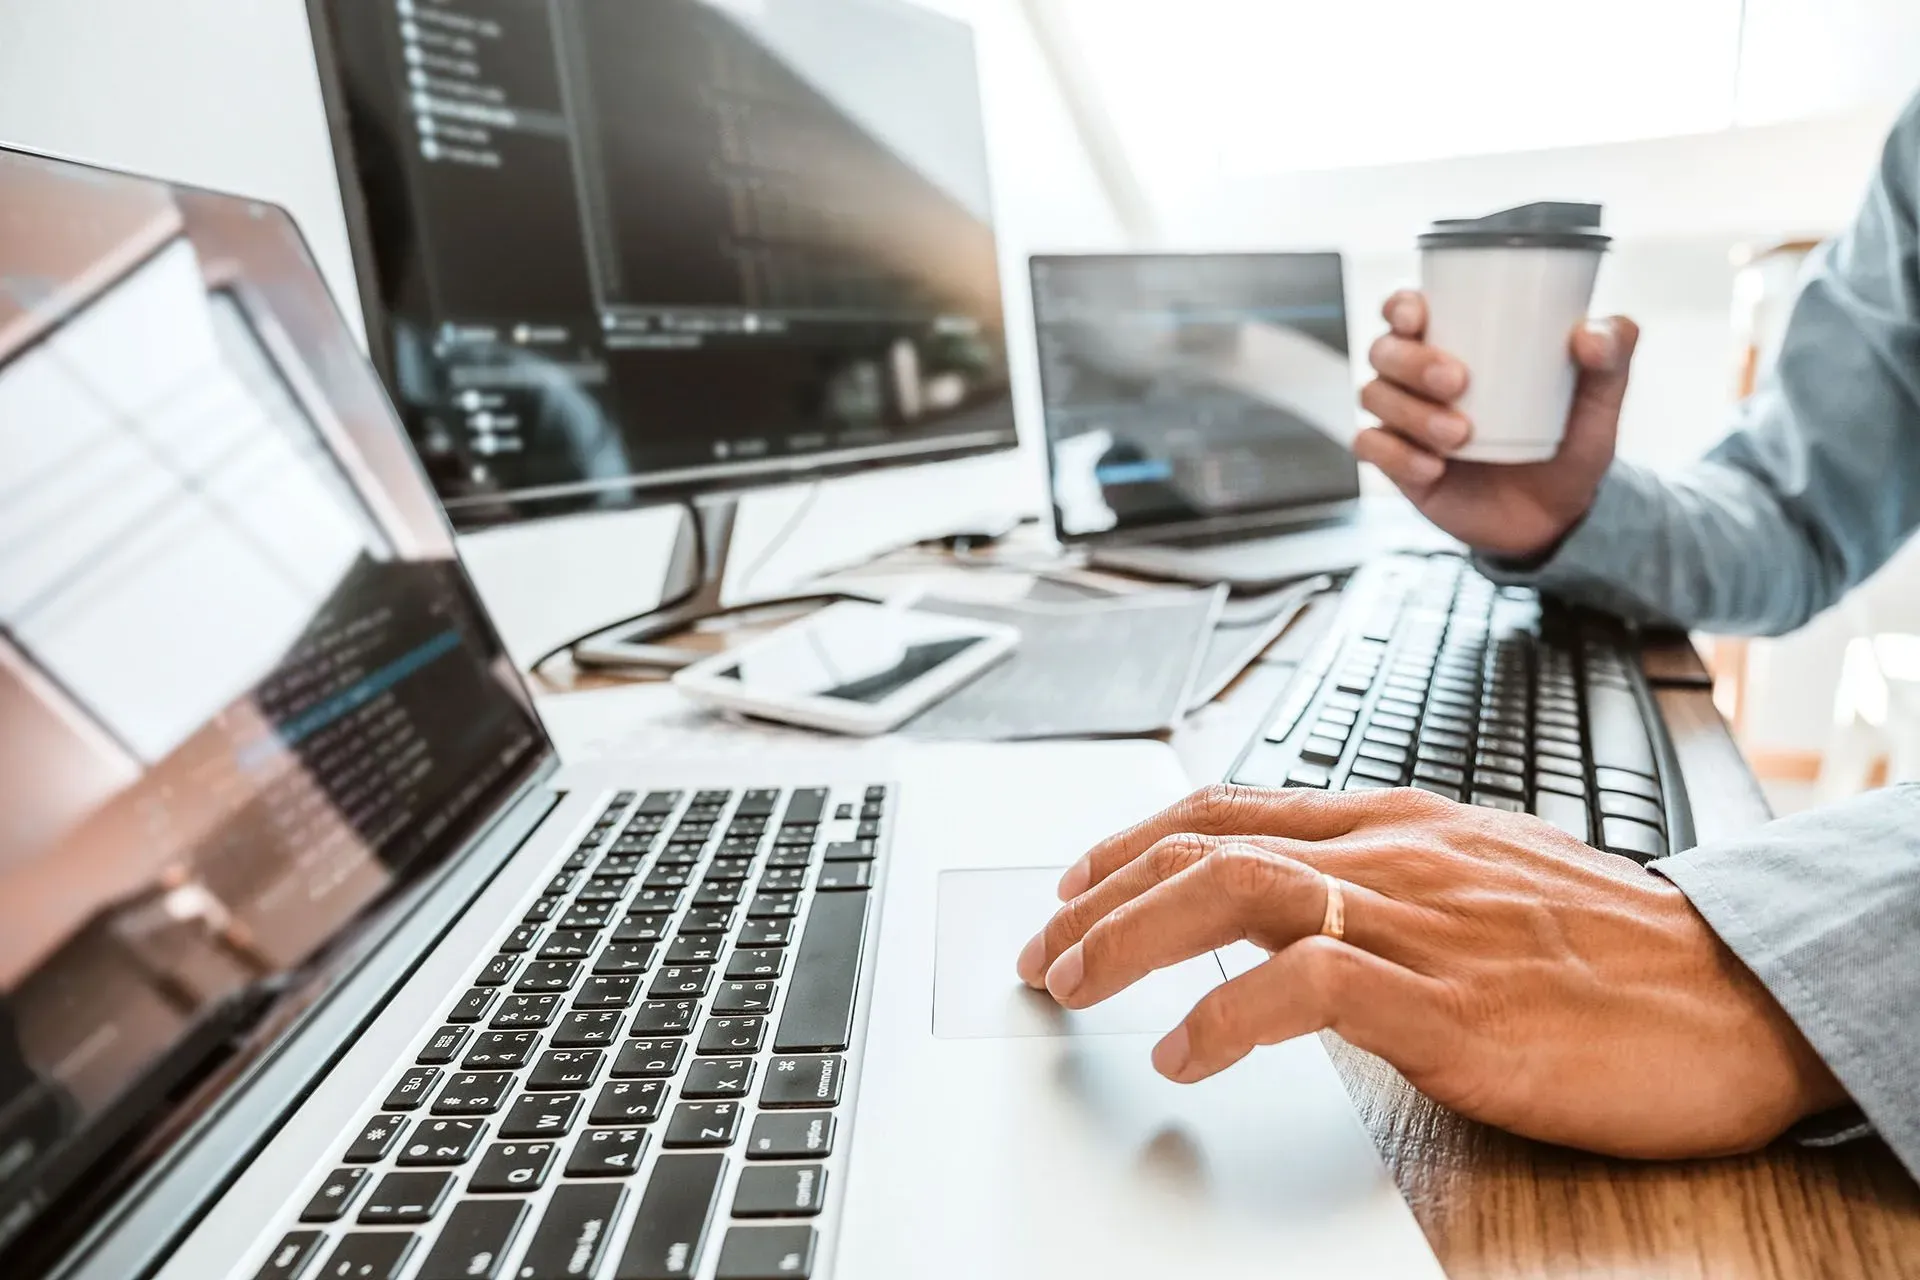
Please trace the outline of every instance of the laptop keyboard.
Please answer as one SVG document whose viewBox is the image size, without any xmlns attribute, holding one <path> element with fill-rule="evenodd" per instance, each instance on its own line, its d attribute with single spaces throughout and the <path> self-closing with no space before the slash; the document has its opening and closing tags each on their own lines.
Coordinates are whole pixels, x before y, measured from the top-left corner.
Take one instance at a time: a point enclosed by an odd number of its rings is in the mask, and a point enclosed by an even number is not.
<svg viewBox="0 0 1920 1280">
<path fill-rule="evenodd" d="M 684 1280 L 806 1280 L 813 1272 L 829 1197 L 838 1114 L 851 1099 L 845 1080 L 876 865 L 888 821 L 888 787 L 619 792 L 478 969 L 339 1145 L 338 1157 L 262 1267 L 257 1280 Z"/>
<path fill-rule="evenodd" d="M 1531 589 L 1497 586 L 1455 556 L 1399 556 L 1371 565 L 1350 589 L 1359 603 L 1284 695 L 1268 727 L 1229 775 L 1247 785 L 1350 790 L 1413 786 L 1456 801 L 1540 816 L 1585 843 L 1644 862 L 1664 857 L 1680 831 L 1665 809 L 1655 746 L 1661 728 L 1644 713 L 1632 679 L 1639 660 L 1632 636 L 1615 620 L 1543 599 Z"/>
</svg>

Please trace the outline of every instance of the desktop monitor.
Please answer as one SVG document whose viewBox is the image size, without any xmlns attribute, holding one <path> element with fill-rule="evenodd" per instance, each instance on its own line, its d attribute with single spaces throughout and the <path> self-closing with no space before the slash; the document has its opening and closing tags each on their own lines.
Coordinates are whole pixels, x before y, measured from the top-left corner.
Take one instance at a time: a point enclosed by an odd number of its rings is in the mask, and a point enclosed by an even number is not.
<svg viewBox="0 0 1920 1280">
<path fill-rule="evenodd" d="M 1044 255 L 1033 258 L 1031 272 L 1056 531 L 1065 542 L 1209 526 L 1243 528 L 1303 510 L 1358 498 L 1358 468 L 1350 451 L 1355 415 L 1341 259 L 1337 253 Z"/>
<path fill-rule="evenodd" d="M 895 0 L 311 0 L 315 40 L 329 105 L 373 356 L 452 521 L 463 529 L 1012 448 L 1016 441 L 975 47 L 968 25 Z"/>
</svg>

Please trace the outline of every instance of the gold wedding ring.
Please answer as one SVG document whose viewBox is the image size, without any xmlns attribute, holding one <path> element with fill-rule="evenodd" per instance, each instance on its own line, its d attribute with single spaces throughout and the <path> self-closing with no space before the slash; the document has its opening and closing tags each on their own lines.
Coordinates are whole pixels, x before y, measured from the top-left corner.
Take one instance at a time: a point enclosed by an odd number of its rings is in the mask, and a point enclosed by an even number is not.
<svg viewBox="0 0 1920 1280">
<path fill-rule="evenodd" d="M 1320 934 L 1338 940 L 1343 939 L 1345 930 L 1345 908 L 1343 886 L 1341 881 L 1324 872 L 1320 874 L 1326 890 L 1326 904 Z"/>
</svg>

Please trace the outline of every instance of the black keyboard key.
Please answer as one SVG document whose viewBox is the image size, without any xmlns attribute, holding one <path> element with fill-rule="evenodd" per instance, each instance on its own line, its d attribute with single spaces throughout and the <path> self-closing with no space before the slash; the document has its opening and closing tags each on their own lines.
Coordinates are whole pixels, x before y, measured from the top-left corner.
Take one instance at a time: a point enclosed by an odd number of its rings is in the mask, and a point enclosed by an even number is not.
<svg viewBox="0 0 1920 1280">
<path fill-rule="evenodd" d="M 1377 781 L 1390 786 L 1397 785 L 1404 780 L 1405 771 L 1403 766 L 1369 758 L 1360 758 L 1355 761 L 1350 772 L 1355 777 Z"/>
<path fill-rule="evenodd" d="M 726 1147 L 737 1138 L 741 1112 L 740 1104 L 730 1101 L 683 1102 L 676 1107 L 667 1127 L 663 1145 L 670 1148 Z"/>
<path fill-rule="evenodd" d="M 312 1196 L 300 1215 L 300 1221 L 304 1223 L 333 1223 L 343 1218 L 352 1203 L 373 1177 L 372 1171 L 366 1168 L 343 1167 L 334 1171 Z"/>
<path fill-rule="evenodd" d="M 1607 816 L 1602 819 L 1602 837 L 1600 842 L 1607 850 L 1645 862 L 1666 857 L 1668 850 L 1664 834 L 1655 827 L 1627 818 Z"/>
<path fill-rule="evenodd" d="M 576 960 L 543 960 L 529 964 L 515 985 L 515 991 L 523 993 L 561 992 L 570 989 L 580 970 L 581 964 Z"/>
<path fill-rule="evenodd" d="M 743 881 L 750 876 L 753 860 L 750 856 L 717 858 L 708 866 L 704 880 L 708 883 Z"/>
<path fill-rule="evenodd" d="M 466 1027 L 450 1025 L 441 1027 L 418 1054 L 415 1061 L 424 1065 L 448 1065 L 453 1061 L 472 1032 Z"/>
<path fill-rule="evenodd" d="M 750 1167 L 742 1170 L 730 1211 L 734 1218 L 816 1217 L 823 1209 L 827 1172 L 823 1165 L 803 1165 Z"/>
<path fill-rule="evenodd" d="M 813 1272 L 817 1234 L 811 1226 L 753 1226 L 729 1228 L 723 1240 L 715 1280 L 809 1280 Z"/>
<path fill-rule="evenodd" d="M 1584 780 L 1586 771 L 1581 762 L 1551 755 L 1542 755 L 1536 761 L 1536 768 L 1541 771 Z"/>
<path fill-rule="evenodd" d="M 410 1130 L 395 1162 L 402 1167 L 450 1167 L 462 1164 L 470 1158 L 486 1135 L 486 1122 L 478 1119 L 458 1118 L 426 1119 Z"/>
<path fill-rule="evenodd" d="M 812 1111 L 808 1112 L 764 1113 L 756 1117 L 748 1139 L 746 1153 L 749 1159 L 760 1160 L 822 1158 L 831 1154 L 836 1124 L 832 1112 Z"/>
<path fill-rule="evenodd" d="M 253 1280 L 296 1280 L 303 1274 L 313 1258 L 326 1243 L 326 1236 L 322 1231 L 300 1230 L 287 1233 L 276 1246 L 255 1276 Z"/>
<path fill-rule="evenodd" d="M 699 1054 L 708 1055 L 751 1054 L 759 1051 L 765 1039 L 765 1018 L 757 1016 L 709 1017 L 702 1027 L 696 1050 Z"/>
<path fill-rule="evenodd" d="M 1413 785 L 1416 789 L 1423 790 L 1451 801 L 1458 802 L 1462 799 L 1462 790 L 1458 787 L 1438 782 L 1421 779 L 1416 779 Z"/>
<path fill-rule="evenodd" d="M 684 1099 L 712 1099 L 744 1097 L 750 1092 L 755 1072 L 755 1063 L 750 1057 L 696 1058 L 682 1085 L 680 1093 Z"/>
<path fill-rule="evenodd" d="M 1557 742 L 1578 748 L 1580 744 L 1580 736 L 1577 730 L 1555 725 L 1537 725 L 1533 731 L 1537 750 L 1540 743 Z"/>
<path fill-rule="evenodd" d="M 525 1087 L 528 1092 L 570 1092 L 584 1090 L 593 1084 L 605 1057 L 604 1051 L 597 1049 L 550 1050 L 542 1055 L 528 1077 Z"/>
<path fill-rule="evenodd" d="M 1595 785 L 1604 792 L 1608 791 L 1637 796 L 1655 804 L 1663 802 L 1659 784 L 1649 777 L 1615 768 L 1600 766 L 1594 770 Z"/>
<path fill-rule="evenodd" d="M 1545 771 L 1537 771 L 1534 776 L 1534 785 L 1537 792 L 1551 792 L 1584 800 L 1587 791 L 1583 778 Z"/>
<path fill-rule="evenodd" d="M 517 1200 L 466 1200 L 457 1205 L 449 1215 L 434 1246 L 423 1263 L 416 1280 L 500 1280 L 506 1256 L 527 1215 L 527 1205 Z"/>
<path fill-rule="evenodd" d="M 561 996 L 551 994 L 533 995 L 508 995 L 488 1025 L 493 1029 L 538 1029 L 550 1025 L 560 1008 Z"/>
<path fill-rule="evenodd" d="M 639 980 L 636 976 L 610 976 L 597 974 L 588 977 L 574 997 L 571 1007 L 575 1010 L 619 1010 L 627 1008 L 633 1001 Z"/>
<path fill-rule="evenodd" d="M 723 982 L 713 997 L 710 1011 L 716 1014 L 760 1014 L 770 1012 L 777 993 L 776 983 L 767 981 Z"/>
<path fill-rule="evenodd" d="M 538 954 L 538 959 L 544 961 L 580 960 L 592 955 L 599 944 L 599 931 L 590 929 L 569 929 L 556 931 L 545 941 Z"/>
<path fill-rule="evenodd" d="M 616 1184 L 562 1185 L 554 1190 L 514 1280 L 582 1280 L 597 1274 L 608 1245 L 610 1234 L 624 1204 L 626 1189 Z"/>
<path fill-rule="evenodd" d="M 869 894 L 835 894 L 816 897 L 797 955 L 774 1048 L 781 1053 L 844 1051 L 850 1042 L 854 1001 L 867 919 Z"/>
<path fill-rule="evenodd" d="M 855 840 L 827 844 L 823 854 L 824 860 L 828 862 L 855 861 L 871 861 L 876 855 L 876 842 L 872 840 Z"/>
<path fill-rule="evenodd" d="M 768 857 L 767 866 L 771 869 L 777 868 L 802 869 L 812 866 L 814 858 L 812 846 L 795 846 L 775 849 Z"/>
<path fill-rule="evenodd" d="M 539 925 L 523 924 L 515 928 L 506 941 L 502 943 L 500 949 L 503 953 L 514 954 L 523 954 L 532 949 L 534 942 L 538 940 L 541 931 Z"/>
<path fill-rule="evenodd" d="M 572 1178 L 600 1178 L 629 1176 L 639 1168 L 648 1140 L 647 1131 L 635 1128 L 601 1128 L 584 1130 L 575 1141 L 565 1168 L 566 1176 Z"/>
<path fill-rule="evenodd" d="M 590 1010 L 569 1013 L 554 1030 L 549 1043 L 554 1048 L 586 1048 L 609 1047 L 618 1041 L 625 1016 L 620 1010 Z"/>
<path fill-rule="evenodd" d="M 595 958 L 592 973 L 599 976 L 615 976 L 641 973 L 650 967 L 658 945 L 651 943 L 611 943 L 602 949 Z"/>
<path fill-rule="evenodd" d="M 382 1105 L 385 1111 L 412 1111 L 421 1106 L 442 1074 L 440 1068 L 416 1066 L 408 1069 L 391 1090 Z"/>
<path fill-rule="evenodd" d="M 735 912 L 730 908 L 720 907 L 689 909 L 679 928 L 679 936 L 702 934 L 725 934 L 731 931 Z"/>
<path fill-rule="evenodd" d="M 683 1035 L 691 1032 L 694 1020 L 699 1011 L 699 1000 L 680 999 L 674 1000 L 644 1001 L 635 1013 L 629 1034 L 639 1037 L 661 1035 Z"/>
<path fill-rule="evenodd" d="M 1578 840 L 1587 843 L 1592 842 L 1587 803 L 1583 799 L 1550 791 L 1541 791 L 1535 796 L 1534 813 Z"/>
<path fill-rule="evenodd" d="M 770 919 L 744 922 L 736 939 L 737 946 L 746 948 L 786 947 L 792 940 L 795 925 L 793 919 Z"/>
<path fill-rule="evenodd" d="M 743 885 L 737 882 L 704 883 L 696 892 L 693 898 L 693 905 L 698 908 L 725 907 L 737 905 L 743 896 Z"/>
<path fill-rule="evenodd" d="M 804 889 L 806 881 L 806 870 L 803 866 L 792 868 L 770 868 L 762 876 L 757 886 L 758 892 L 790 892 Z"/>
<path fill-rule="evenodd" d="M 717 963 L 724 949 L 724 938 L 713 935 L 677 936 L 668 949 L 665 963 L 670 966 L 711 965 Z"/>
<path fill-rule="evenodd" d="M 569 908 L 558 922 L 558 928 L 569 930 L 580 929 L 595 930 L 605 927 L 619 911 L 617 905 L 609 902 L 593 902 L 589 903 L 577 903 Z"/>
<path fill-rule="evenodd" d="M 369 1120 L 355 1137 L 343 1158 L 349 1163 L 372 1163 L 383 1159 L 397 1143 L 406 1125 L 406 1117 L 399 1115 L 376 1115 Z"/>
<path fill-rule="evenodd" d="M 1370 725 L 1362 732 L 1363 742 L 1384 744 L 1388 746 L 1411 749 L 1414 737 L 1408 732 Z"/>
<path fill-rule="evenodd" d="M 1525 780 L 1523 776 L 1496 769 L 1482 768 L 1475 771 L 1473 782 L 1476 795 L 1482 792 L 1497 792 L 1517 797 L 1525 795 Z"/>
<path fill-rule="evenodd" d="M 663 968 L 654 977 L 647 992 L 649 999 L 666 1000 L 704 996 L 711 987 L 712 969 L 704 965 L 694 966 L 671 966 Z"/>
<path fill-rule="evenodd" d="M 1436 783 L 1457 790 L 1465 785 L 1465 773 L 1459 768 L 1449 765 L 1431 762 L 1423 759 L 1417 761 L 1414 770 L 1415 785 L 1426 783 Z"/>
<path fill-rule="evenodd" d="M 880 824 L 876 821 L 861 821 L 856 828 L 856 837 L 862 839 L 877 839 L 880 833 Z"/>
<path fill-rule="evenodd" d="M 671 918 L 667 913 L 636 913 L 625 916 L 615 928 L 611 939 L 616 943 L 633 943 L 660 942 L 666 938 Z"/>
<path fill-rule="evenodd" d="M 792 793 L 782 819 L 782 826 L 788 826 L 818 823 L 824 817 L 828 796 L 827 789 L 796 789 Z"/>
<path fill-rule="evenodd" d="M 438 1116 L 489 1115 L 500 1109 L 514 1088 L 515 1080 L 511 1072 L 459 1072 L 450 1078 L 433 1103 L 432 1113 Z"/>
<path fill-rule="evenodd" d="M 646 1080 L 615 1080 L 603 1085 L 590 1110 L 588 1122 L 591 1126 L 649 1124 L 658 1119 L 666 1101 L 667 1085 L 663 1080 L 650 1079 Z"/>
<path fill-rule="evenodd" d="M 557 1156 L 558 1144 L 550 1140 L 537 1141 L 499 1142 L 491 1145 L 478 1163 L 467 1189 L 474 1193 L 528 1193 L 542 1186 Z"/>
<path fill-rule="evenodd" d="M 552 878 L 543 892 L 547 896 L 563 896 L 572 891 L 578 882 L 578 873 L 564 870 Z"/>
<path fill-rule="evenodd" d="M 360 1209 L 357 1221 L 364 1225 L 403 1225 L 424 1223 L 430 1220 L 444 1201 L 452 1185 L 454 1175 L 443 1172 L 395 1172 L 384 1176 Z"/>
<path fill-rule="evenodd" d="M 496 987 L 505 985 L 511 978 L 519 963 L 518 956 L 507 954 L 500 954 L 495 956 L 474 980 L 474 985 L 482 987 Z"/>
<path fill-rule="evenodd" d="M 1629 819 L 1646 824 L 1659 830 L 1664 830 L 1665 824 L 1664 812 L 1659 805 L 1642 797 L 1603 790 L 1598 797 L 1598 803 L 1603 816 Z"/>
<path fill-rule="evenodd" d="M 548 895 L 538 899 L 523 916 L 523 923 L 540 924 L 550 922 L 561 909 L 565 900 L 562 896 Z"/>
<path fill-rule="evenodd" d="M 845 1065 L 845 1058 L 833 1056 L 774 1057 L 769 1064 L 758 1102 L 764 1108 L 833 1107 L 840 1101 Z"/>
<path fill-rule="evenodd" d="M 735 811 L 737 817 L 768 817 L 773 813 L 779 793 L 776 789 L 759 789 L 744 792 Z"/>
<path fill-rule="evenodd" d="M 642 882 L 642 888 L 674 890 L 684 889 L 691 882 L 692 870 L 688 865 L 660 865 L 649 873 Z"/>
<path fill-rule="evenodd" d="M 1433 745 L 1423 741 L 1416 750 L 1416 758 L 1421 762 L 1459 768 L 1464 768 L 1468 761 L 1468 754 L 1463 750 Z"/>
<path fill-rule="evenodd" d="M 1513 813 L 1524 813 L 1528 810 L 1523 799 L 1518 796 L 1496 792 L 1476 791 L 1472 798 L 1472 803 L 1478 806 Z"/>
<path fill-rule="evenodd" d="M 386 1232 L 355 1232 L 342 1238 L 313 1280 L 397 1280 L 417 1245 L 417 1237 L 412 1233 Z"/>
<path fill-rule="evenodd" d="M 518 1098 L 501 1123 L 499 1133 L 504 1138 L 548 1138 L 561 1136 L 570 1131 L 582 1105 L 582 1096 L 571 1094 L 524 1094 Z"/>
<path fill-rule="evenodd" d="M 489 1032 L 479 1035 L 460 1065 L 467 1070 L 492 1070 L 515 1069 L 525 1065 L 539 1046 L 540 1040 L 538 1033 L 529 1031 Z"/>
<path fill-rule="evenodd" d="M 736 950 L 728 959 L 724 977 L 731 980 L 751 980 L 777 978 L 784 972 L 786 953 L 782 950 L 774 949 Z"/>
<path fill-rule="evenodd" d="M 663 1154 L 655 1165 L 615 1273 L 615 1280 L 690 1280 L 700 1269 L 702 1251 L 718 1202 L 726 1170 L 726 1158 L 719 1154 Z"/>
<path fill-rule="evenodd" d="M 495 997 L 495 991 L 482 988 L 473 988 L 466 993 L 447 1016 L 447 1022 L 458 1024 L 468 1024 L 480 1021 L 492 1004 Z"/>
<path fill-rule="evenodd" d="M 872 863 L 837 863 L 823 867 L 816 885 L 817 890 L 824 893 L 859 891 L 871 888 L 874 876 L 874 868 Z"/>
<path fill-rule="evenodd" d="M 643 798 L 636 812 L 640 815 L 665 816 L 671 814 L 678 805 L 682 793 L 677 791 L 657 791 L 650 793 Z"/>
<path fill-rule="evenodd" d="M 655 1078 L 670 1078 L 677 1072 L 684 1057 L 686 1048 L 684 1039 L 631 1039 L 622 1045 L 609 1074 L 616 1079 Z"/>
</svg>

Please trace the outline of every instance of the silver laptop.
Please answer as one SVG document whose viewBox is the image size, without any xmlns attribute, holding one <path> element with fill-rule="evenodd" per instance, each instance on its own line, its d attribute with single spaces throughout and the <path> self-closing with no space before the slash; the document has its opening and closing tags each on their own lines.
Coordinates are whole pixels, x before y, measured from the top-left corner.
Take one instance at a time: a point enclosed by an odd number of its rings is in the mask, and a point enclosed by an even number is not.
<svg viewBox="0 0 1920 1280">
<path fill-rule="evenodd" d="M 1450 545 L 1399 501 L 1361 501 L 1360 476 L 1349 446 L 1357 424 L 1356 386 L 1350 365 L 1342 261 L 1335 253 L 1037 255 L 1030 262 L 1050 470 L 1054 532 L 1062 544 L 1083 549 L 1094 566 L 1143 576 L 1256 590 L 1320 573 L 1345 571 L 1391 549 L 1443 549 Z"/>
<path fill-rule="evenodd" d="M 1273 1047 L 1203 1086 L 1178 1088 L 1151 1072 L 1150 1044 L 1241 956 L 1199 956 L 1092 1012 L 1064 1015 L 1013 979 L 1016 948 L 1048 915 L 1056 871 L 1101 835 L 1176 797 L 1186 784 L 1162 747 L 1146 744 L 559 765 L 463 569 L 422 473 L 290 223 L 278 208 L 0 150 L 0 769 L 0 1274 L 12 1280 L 592 1280 L 1329 1274 L 1402 1277 L 1440 1274 L 1314 1039 Z"/>
</svg>

